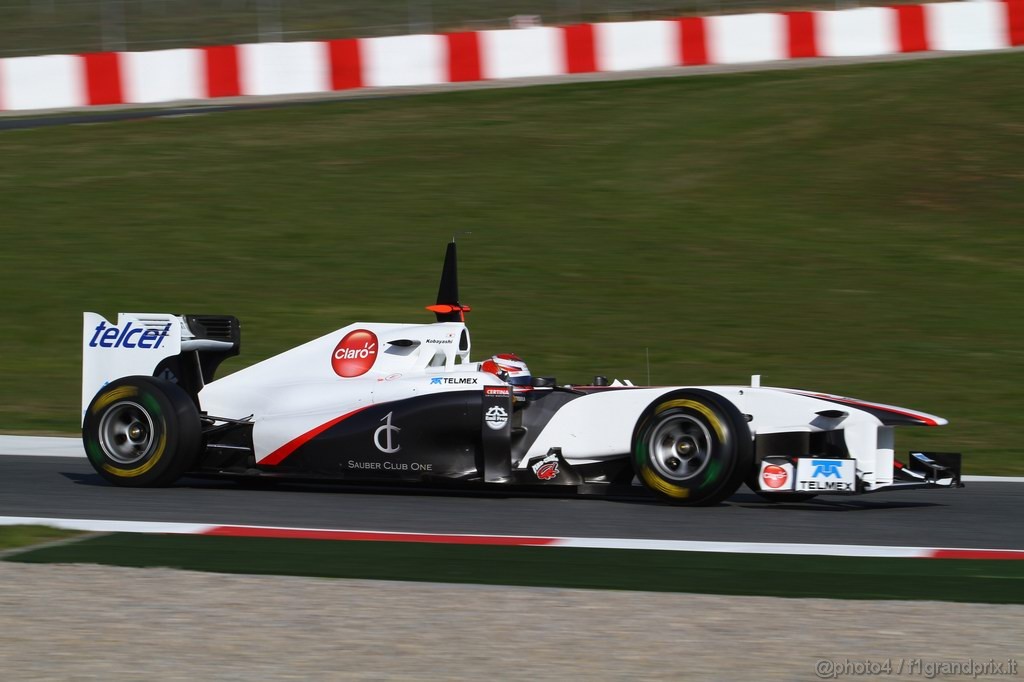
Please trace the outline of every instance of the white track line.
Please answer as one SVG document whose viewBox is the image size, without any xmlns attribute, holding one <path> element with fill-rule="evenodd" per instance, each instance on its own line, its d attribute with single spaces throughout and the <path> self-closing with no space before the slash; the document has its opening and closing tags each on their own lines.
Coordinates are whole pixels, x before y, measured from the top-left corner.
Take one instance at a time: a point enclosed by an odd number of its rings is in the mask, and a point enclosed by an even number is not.
<svg viewBox="0 0 1024 682">
<path fill-rule="evenodd" d="M 418 533 L 379 531 L 203 524 L 33 517 L 0 517 L 0 525 L 40 525 L 72 530 L 108 532 L 186 534 L 249 537 L 298 538 L 325 540 L 409 542 L 470 545 L 506 545 L 539 547 L 669 551 L 847 557 L 892 558 L 1024 559 L 1024 550 L 877 546 L 861 545 L 645 540 L 614 538 L 546 537 Z"/>
<path fill-rule="evenodd" d="M 988 482 L 1011 483 L 1020 483 L 1024 482 L 1024 477 L 999 476 L 971 475 L 962 476 L 963 482 Z"/>
<path fill-rule="evenodd" d="M 0 435 L 0 455 L 64 457 L 86 457 L 80 437 L 49 437 Z"/>
<path fill-rule="evenodd" d="M 217 526 L 206 524 L 198 524 L 155 522 L 143 522 L 112 520 L 74 519 L 39 517 L 10 517 L 0 516 L 0 526 L 23 525 L 36 525 L 71 530 L 77 530 L 91 532 L 167 533 L 182 534 L 202 534 Z"/>
<path fill-rule="evenodd" d="M 887 558 L 928 558 L 933 550 L 929 548 L 826 544 L 727 542 L 645 540 L 629 539 L 588 538 L 561 538 L 556 546 L 580 548 L 676 551 L 723 553 L 800 555 L 807 556 L 874 557 Z"/>
</svg>

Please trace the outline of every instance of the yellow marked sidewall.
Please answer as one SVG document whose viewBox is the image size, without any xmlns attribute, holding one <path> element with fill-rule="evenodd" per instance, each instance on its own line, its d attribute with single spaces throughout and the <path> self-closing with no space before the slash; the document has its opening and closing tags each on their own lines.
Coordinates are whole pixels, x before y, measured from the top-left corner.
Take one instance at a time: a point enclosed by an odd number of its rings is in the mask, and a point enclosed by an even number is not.
<svg viewBox="0 0 1024 682">
<path fill-rule="evenodd" d="M 131 478 L 144 474 L 152 468 L 162 457 L 166 449 L 166 433 L 162 434 L 155 450 L 150 459 L 138 467 L 127 470 L 113 467 L 106 463 L 103 464 L 103 468 L 109 473 L 118 477 Z"/>
<path fill-rule="evenodd" d="M 713 428 L 722 443 L 726 440 L 724 428 L 717 416 L 705 404 L 689 399 L 675 399 L 664 402 L 655 409 L 655 415 L 660 414 L 670 409 L 677 408 L 688 408 L 697 411 L 705 417 Z"/>
<path fill-rule="evenodd" d="M 105 407 L 116 401 L 137 396 L 138 392 L 137 387 L 131 386 L 122 386 L 111 390 L 99 396 L 92 405 L 91 412 L 95 414 Z"/>
<path fill-rule="evenodd" d="M 657 476 L 647 465 L 644 465 L 640 472 L 645 483 L 653 489 L 668 496 L 680 499 L 684 499 L 689 497 L 689 488 L 678 486 L 671 484 Z"/>
</svg>

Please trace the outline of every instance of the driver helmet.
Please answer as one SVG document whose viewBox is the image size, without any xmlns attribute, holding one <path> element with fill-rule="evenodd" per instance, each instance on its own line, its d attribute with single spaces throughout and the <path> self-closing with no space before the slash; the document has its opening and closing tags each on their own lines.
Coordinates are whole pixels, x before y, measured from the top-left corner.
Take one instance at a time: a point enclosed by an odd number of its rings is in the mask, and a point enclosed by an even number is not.
<svg viewBox="0 0 1024 682">
<path fill-rule="evenodd" d="M 485 361 L 481 365 L 481 371 L 492 373 L 502 380 L 513 386 L 530 386 L 532 381 L 531 375 L 527 365 L 522 359 L 513 354 L 498 354 Z"/>
</svg>

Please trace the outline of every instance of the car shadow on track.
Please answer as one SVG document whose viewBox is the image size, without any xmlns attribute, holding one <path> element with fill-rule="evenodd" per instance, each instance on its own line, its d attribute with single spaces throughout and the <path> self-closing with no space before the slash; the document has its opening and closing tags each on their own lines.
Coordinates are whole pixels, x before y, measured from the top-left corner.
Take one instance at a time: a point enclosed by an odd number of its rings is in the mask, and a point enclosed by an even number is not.
<svg viewBox="0 0 1024 682">
<path fill-rule="evenodd" d="M 545 489 L 509 489 L 509 486 L 495 484 L 494 488 L 465 487 L 411 483 L 403 484 L 398 482 L 389 484 L 349 482 L 330 482 L 291 479 L 203 477 L 187 476 L 170 486 L 155 490 L 215 490 L 227 493 L 234 492 L 353 494 L 405 496 L 489 498 L 611 499 L 661 504 L 658 500 L 641 490 L 637 496 L 625 496 L 611 497 L 591 494 L 581 495 L 562 490 L 552 486 Z M 103 488 L 144 491 L 148 488 L 133 488 L 116 486 L 95 473 L 61 472 L 63 476 L 75 484 Z"/>
<path fill-rule="evenodd" d="M 819 497 L 803 502 L 783 503 L 766 500 L 752 493 L 739 492 L 729 499 L 726 505 L 752 509 L 796 510 L 822 512 L 845 512 L 854 511 L 889 510 L 903 508 L 923 508 L 948 506 L 940 502 L 924 501 L 888 500 L 871 496 L 865 497 L 845 497 L 839 496 Z"/>
<path fill-rule="evenodd" d="M 555 489 L 541 490 L 508 490 L 500 488 L 485 490 L 438 486 L 424 488 L 420 483 L 414 486 L 290 481 L 267 479 L 236 479 L 185 477 L 165 490 L 221 491 L 226 494 L 298 493 L 313 494 L 352 494 L 382 496 L 467 498 L 474 499 L 590 499 L 641 507 L 645 506 L 666 507 L 671 506 L 644 491 L 639 491 L 634 495 L 580 495 Z M 745 488 L 727 500 L 703 509 L 724 508 L 814 512 L 851 512 L 908 508 L 912 509 L 947 506 L 940 502 L 831 497 L 819 497 L 809 501 L 796 503 L 771 502 L 749 492 Z M 118 488 L 95 473 L 62 472 L 63 476 L 75 484 L 100 488 Z"/>
</svg>

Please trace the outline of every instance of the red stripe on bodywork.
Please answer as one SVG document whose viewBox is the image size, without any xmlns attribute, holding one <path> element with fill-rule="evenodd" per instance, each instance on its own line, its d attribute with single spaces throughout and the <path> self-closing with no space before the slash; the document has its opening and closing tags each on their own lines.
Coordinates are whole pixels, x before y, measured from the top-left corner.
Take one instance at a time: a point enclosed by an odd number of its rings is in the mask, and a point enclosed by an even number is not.
<svg viewBox="0 0 1024 682">
<path fill-rule="evenodd" d="M 239 537 L 278 538 L 347 541 L 367 541 L 499 546 L 538 546 L 549 545 L 557 542 L 557 538 L 514 536 L 483 536 L 382 532 L 285 528 L 267 527 L 219 526 L 206 531 L 204 535 Z"/>
<path fill-rule="evenodd" d="M 928 426 L 938 426 L 937 422 L 929 417 L 908 411 L 880 405 L 871 403 L 867 403 L 853 400 L 837 400 L 833 398 L 834 401 L 851 405 L 875 409 L 900 415 L 920 421 Z"/>
<path fill-rule="evenodd" d="M 928 558 L 941 559 L 995 560 L 1024 560 L 1024 550 L 988 550 L 966 549 L 937 549 L 930 552 Z"/>
<path fill-rule="evenodd" d="M 904 5 L 893 7 L 897 11 L 899 32 L 900 51 L 905 53 L 909 52 L 928 51 L 929 47 L 925 27 L 925 8 L 920 5 Z"/>
<path fill-rule="evenodd" d="M 580 24 L 563 27 L 563 40 L 565 55 L 566 73 L 588 73 L 597 71 L 594 29 L 592 24 Z"/>
<path fill-rule="evenodd" d="M 792 58 L 807 58 L 819 56 L 816 38 L 815 19 L 815 13 L 811 12 L 786 12 L 788 44 L 788 56 Z"/>
<path fill-rule="evenodd" d="M 119 53 L 113 52 L 104 53 L 91 53 L 81 55 L 84 65 L 87 104 L 92 105 L 124 104 Z"/>
<path fill-rule="evenodd" d="M 924 415 L 888 406 L 853 399 L 822 394 L 798 391 L 793 391 L 799 394 L 841 404 L 845 404 L 857 407 L 868 408 L 900 415 L 917 420 L 928 426 L 938 426 L 938 423 L 933 419 Z"/>
<path fill-rule="evenodd" d="M 680 46 L 679 60 L 682 65 L 692 66 L 708 64 L 706 33 L 704 19 L 700 17 L 686 17 L 678 20 L 679 24 Z"/>
<path fill-rule="evenodd" d="M 358 413 L 370 407 L 370 404 L 340 416 L 325 423 L 293 439 L 273 452 L 265 458 L 259 461 L 258 464 L 263 465 L 277 465 L 291 454 L 302 445 L 333 426 Z"/>
<path fill-rule="evenodd" d="M 479 38 L 477 32 L 460 32 L 446 35 L 448 51 L 448 82 L 466 82 L 482 80 L 480 57 Z"/>
<path fill-rule="evenodd" d="M 211 98 L 239 96 L 241 92 L 237 48 L 232 45 L 226 45 L 203 48 L 204 56 L 204 70 L 206 82 L 206 96 Z"/>
<path fill-rule="evenodd" d="M 1011 46 L 1017 46 L 1024 45 L 1024 0 L 1006 0 L 1008 41 Z"/>
<path fill-rule="evenodd" d="M 342 90 L 359 88 L 363 87 L 362 66 L 362 60 L 359 39 L 340 39 L 328 41 L 328 45 L 332 90 Z"/>
</svg>

